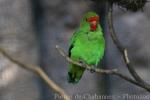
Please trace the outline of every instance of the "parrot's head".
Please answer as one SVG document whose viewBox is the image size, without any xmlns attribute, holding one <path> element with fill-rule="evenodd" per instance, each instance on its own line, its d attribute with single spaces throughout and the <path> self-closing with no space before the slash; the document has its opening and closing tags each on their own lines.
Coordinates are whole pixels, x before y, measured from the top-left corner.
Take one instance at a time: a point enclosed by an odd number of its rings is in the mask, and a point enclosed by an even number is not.
<svg viewBox="0 0 150 100">
<path fill-rule="evenodd" d="M 98 14 L 97 14 L 94 12 L 88 12 L 88 14 L 87 12 L 83 18 L 83 21 L 87 24 L 89 24 L 90 28 L 91 31 L 95 31 L 97 29 L 99 22 L 99 18 Z"/>
</svg>

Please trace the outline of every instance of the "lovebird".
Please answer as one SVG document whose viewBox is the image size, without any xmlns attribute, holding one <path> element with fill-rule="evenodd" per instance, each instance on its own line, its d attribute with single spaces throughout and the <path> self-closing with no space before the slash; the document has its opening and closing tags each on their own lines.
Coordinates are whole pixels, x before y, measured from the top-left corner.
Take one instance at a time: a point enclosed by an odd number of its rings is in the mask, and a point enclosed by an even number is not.
<svg viewBox="0 0 150 100">
<path fill-rule="evenodd" d="M 105 49 L 105 40 L 104 38 L 102 29 L 99 23 L 99 15 L 94 12 L 87 12 L 83 17 L 83 19 L 82 19 L 79 27 L 75 32 L 71 38 L 70 42 L 70 46 L 68 52 L 69 50 L 68 54 L 71 59 L 75 61 L 81 62 L 89 65 L 94 68 L 93 69 L 97 68 L 97 66 L 99 62 L 103 57 Z M 68 72 L 67 79 L 69 83 L 73 83 L 74 84 L 78 83 L 82 76 L 85 70 L 85 68 L 75 65 L 70 63 L 68 68 Z"/>
</svg>

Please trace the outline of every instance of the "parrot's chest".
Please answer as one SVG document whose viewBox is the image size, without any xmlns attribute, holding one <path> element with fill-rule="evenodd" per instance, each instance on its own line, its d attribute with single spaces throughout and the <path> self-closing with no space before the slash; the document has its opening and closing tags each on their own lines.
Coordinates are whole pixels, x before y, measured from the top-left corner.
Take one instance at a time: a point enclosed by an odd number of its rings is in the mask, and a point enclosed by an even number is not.
<svg viewBox="0 0 150 100">
<path fill-rule="evenodd" d="M 96 34 L 90 32 L 88 33 L 87 33 L 85 37 L 87 40 L 87 41 L 91 42 L 96 41 L 100 39 L 100 36 L 98 35 L 94 35 Z"/>
<path fill-rule="evenodd" d="M 79 40 L 80 42 L 86 45 L 90 45 L 94 46 L 96 44 L 100 44 L 102 40 L 103 36 L 100 35 L 96 33 L 88 32 L 82 36 Z"/>
<path fill-rule="evenodd" d="M 89 33 L 85 34 L 81 34 L 78 39 L 77 38 L 74 44 L 74 46 L 71 51 L 72 55 L 73 58 L 77 60 L 77 59 L 81 59 L 85 61 L 86 61 L 86 63 L 90 64 L 94 64 L 98 62 L 101 57 L 103 56 L 104 52 L 105 44 L 104 37 L 102 35 L 94 33 Z"/>
<path fill-rule="evenodd" d="M 80 55 L 87 56 L 88 56 L 88 55 L 92 57 L 92 56 L 96 56 L 98 52 L 99 54 L 100 50 L 104 48 L 104 40 L 103 36 L 94 34 L 92 33 L 87 33 L 89 34 L 85 34 L 81 36 L 80 37 L 75 43 L 75 45 L 74 49 L 80 53 Z"/>
</svg>

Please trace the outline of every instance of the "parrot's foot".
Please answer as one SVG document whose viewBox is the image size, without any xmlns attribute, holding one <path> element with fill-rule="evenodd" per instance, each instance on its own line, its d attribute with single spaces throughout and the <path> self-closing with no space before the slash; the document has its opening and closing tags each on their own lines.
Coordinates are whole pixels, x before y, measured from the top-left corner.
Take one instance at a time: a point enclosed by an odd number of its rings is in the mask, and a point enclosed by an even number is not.
<svg viewBox="0 0 150 100">
<path fill-rule="evenodd" d="M 90 72 L 93 73 L 95 72 L 95 69 L 92 68 L 91 70 L 90 68 Z"/>
<path fill-rule="evenodd" d="M 86 64 L 83 60 L 79 60 L 79 64 L 80 63 L 84 66 L 86 66 Z"/>
<path fill-rule="evenodd" d="M 95 65 L 94 64 L 90 70 L 91 73 L 97 72 L 96 71 L 97 66 Z"/>
</svg>

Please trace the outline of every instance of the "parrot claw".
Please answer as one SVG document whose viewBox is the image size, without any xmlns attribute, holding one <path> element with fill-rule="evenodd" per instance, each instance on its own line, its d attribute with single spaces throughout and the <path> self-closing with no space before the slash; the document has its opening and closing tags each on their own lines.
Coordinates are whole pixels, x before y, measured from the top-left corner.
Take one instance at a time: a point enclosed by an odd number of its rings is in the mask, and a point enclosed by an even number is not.
<svg viewBox="0 0 150 100">
<path fill-rule="evenodd" d="M 95 69 L 92 68 L 91 70 L 90 68 L 90 72 L 93 73 L 95 72 Z"/>
<path fill-rule="evenodd" d="M 94 70 L 98 67 L 95 65 L 92 66 L 94 67 L 90 69 L 91 74 L 92 73 L 97 72 Z"/>
<path fill-rule="evenodd" d="M 86 66 L 86 64 L 83 60 L 79 60 L 79 64 L 80 63 L 84 66 Z"/>
</svg>

